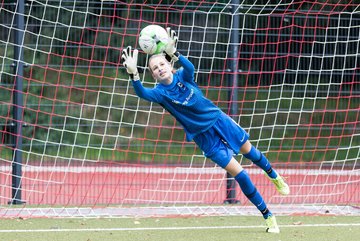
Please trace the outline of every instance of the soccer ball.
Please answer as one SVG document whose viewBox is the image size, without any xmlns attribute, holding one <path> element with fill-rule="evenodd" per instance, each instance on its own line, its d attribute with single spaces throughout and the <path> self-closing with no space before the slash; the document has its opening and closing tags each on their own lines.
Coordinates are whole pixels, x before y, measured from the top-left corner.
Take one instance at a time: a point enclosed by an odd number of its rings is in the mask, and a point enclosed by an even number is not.
<svg viewBox="0 0 360 241">
<path fill-rule="evenodd" d="M 166 30 L 162 27 L 158 25 L 148 25 L 141 30 L 139 38 L 139 43 L 140 47 L 145 53 L 150 54 L 158 54 L 163 52 L 167 44 L 168 40 L 168 35 Z"/>
</svg>

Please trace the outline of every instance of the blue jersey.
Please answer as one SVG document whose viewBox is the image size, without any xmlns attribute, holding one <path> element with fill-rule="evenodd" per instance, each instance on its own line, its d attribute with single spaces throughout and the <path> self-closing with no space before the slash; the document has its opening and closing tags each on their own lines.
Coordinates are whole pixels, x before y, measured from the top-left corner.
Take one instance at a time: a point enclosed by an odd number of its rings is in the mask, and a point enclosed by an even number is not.
<svg viewBox="0 0 360 241">
<path fill-rule="evenodd" d="M 178 61 L 182 66 L 173 76 L 173 82 L 169 85 L 165 85 L 161 83 L 157 84 L 155 88 L 144 88 L 140 81 L 133 81 L 133 85 L 136 93 L 139 97 L 159 104 L 165 108 L 169 113 L 175 117 L 178 122 L 182 125 L 186 133 L 186 137 L 187 141 L 191 141 L 196 134 L 203 133 L 213 126 L 220 116 L 222 112 L 213 102 L 206 98 L 198 87 L 194 80 L 194 67 L 192 63 L 181 54 Z"/>
</svg>

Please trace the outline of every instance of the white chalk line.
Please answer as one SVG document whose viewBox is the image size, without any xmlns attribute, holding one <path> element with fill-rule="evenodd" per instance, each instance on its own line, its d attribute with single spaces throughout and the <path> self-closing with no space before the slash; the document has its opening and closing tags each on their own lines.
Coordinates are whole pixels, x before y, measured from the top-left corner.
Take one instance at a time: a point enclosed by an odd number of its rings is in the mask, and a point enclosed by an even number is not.
<svg viewBox="0 0 360 241">
<path fill-rule="evenodd" d="M 150 227 L 128 228 L 96 228 L 74 229 L 62 229 L 58 228 L 48 229 L 26 229 L 0 230 L 0 233 L 34 233 L 41 232 L 39 233 L 48 232 L 91 232 L 124 231 L 163 231 L 186 230 L 195 230 L 228 229 L 250 229 L 267 228 L 261 225 L 256 226 L 210 226 L 188 227 Z M 308 224 L 286 225 L 279 225 L 279 228 L 297 228 L 320 227 L 343 227 L 360 226 L 360 223 L 339 223 L 335 224 Z"/>
</svg>

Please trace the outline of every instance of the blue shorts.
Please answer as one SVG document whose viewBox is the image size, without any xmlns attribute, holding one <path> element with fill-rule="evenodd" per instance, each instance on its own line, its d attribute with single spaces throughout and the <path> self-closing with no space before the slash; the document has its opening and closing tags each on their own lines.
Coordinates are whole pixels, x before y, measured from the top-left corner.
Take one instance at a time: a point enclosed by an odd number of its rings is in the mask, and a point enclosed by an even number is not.
<svg viewBox="0 0 360 241">
<path fill-rule="evenodd" d="M 209 158 L 217 164 L 223 168 L 227 166 L 231 159 L 234 154 L 238 154 L 242 145 L 249 139 L 249 134 L 230 117 L 224 113 L 222 113 L 219 118 L 211 128 L 206 131 L 195 136 L 194 139 L 195 142 L 200 148 L 204 153 L 205 156 Z"/>
</svg>

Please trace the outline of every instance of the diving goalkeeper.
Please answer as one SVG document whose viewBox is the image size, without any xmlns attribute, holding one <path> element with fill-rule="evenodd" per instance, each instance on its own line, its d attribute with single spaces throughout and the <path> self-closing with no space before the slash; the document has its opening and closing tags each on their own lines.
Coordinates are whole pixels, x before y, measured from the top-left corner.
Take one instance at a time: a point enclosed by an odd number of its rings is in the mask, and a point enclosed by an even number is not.
<svg viewBox="0 0 360 241">
<path fill-rule="evenodd" d="M 177 37 L 175 31 L 168 28 L 169 41 L 165 50 L 165 54 L 152 55 L 148 61 L 149 69 L 153 77 L 158 83 L 155 88 L 146 88 L 141 84 L 137 66 L 138 50 L 132 51 L 130 46 L 123 50 L 122 55 L 123 66 L 124 64 L 130 77 L 135 91 L 138 96 L 148 101 L 158 103 L 170 113 L 183 127 L 186 134 L 187 141 L 193 140 L 198 145 L 205 155 L 235 178 L 245 196 L 254 204 L 264 217 L 267 227 L 266 231 L 272 233 L 280 233 L 275 217 L 268 208 L 263 198 L 252 182 L 247 172 L 232 155 L 240 153 L 262 169 L 274 184 L 279 193 L 287 196 L 290 192 L 289 187 L 281 176 L 274 170 L 266 157 L 256 148 L 249 142 L 249 134 L 231 118 L 223 112 L 211 101 L 204 96 L 194 80 L 194 67 L 191 62 L 177 51 L 176 47 Z M 183 67 L 174 72 L 170 61 L 177 62 Z"/>
</svg>

